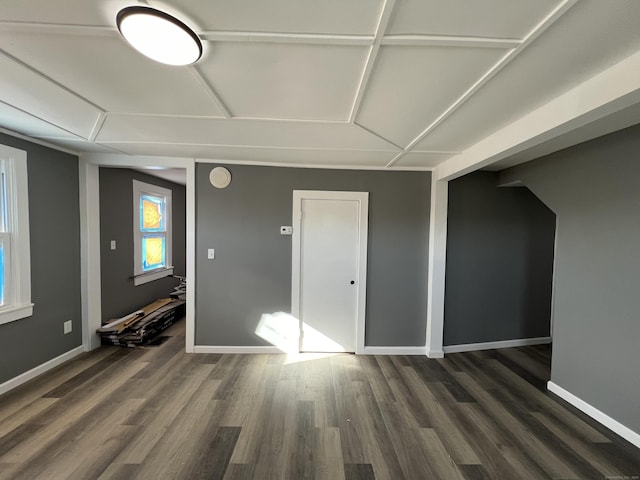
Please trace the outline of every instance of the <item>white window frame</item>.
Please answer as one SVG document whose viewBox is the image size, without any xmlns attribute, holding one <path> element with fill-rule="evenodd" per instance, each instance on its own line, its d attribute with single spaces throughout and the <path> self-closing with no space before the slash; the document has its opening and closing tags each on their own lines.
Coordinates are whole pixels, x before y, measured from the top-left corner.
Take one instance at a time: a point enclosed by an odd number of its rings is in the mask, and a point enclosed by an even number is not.
<svg viewBox="0 0 640 480">
<path fill-rule="evenodd" d="M 155 185 L 133 180 L 133 229 L 134 251 L 134 285 L 138 286 L 173 274 L 172 255 L 172 191 L 168 189 Z M 148 272 L 144 272 L 142 268 L 142 233 L 140 229 L 140 199 L 142 195 L 149 195 L 165 198 L 166 228 L 165 238 L 166 266 L 158 268 Z"/>
<path fill-rule="evenodd" d="M 5 245 L 5 266 L 4 305 L 0 306 L 0 325 L 32 316 L 34 305 L 31 301 L 30 237 L 29 230 L 27 155 L 24 151 L 0 144 L 0 168 L 4 171 L 6 196 L 7 224 L 4 232 L 0 233 L 0 239 Z"/>
</svg>

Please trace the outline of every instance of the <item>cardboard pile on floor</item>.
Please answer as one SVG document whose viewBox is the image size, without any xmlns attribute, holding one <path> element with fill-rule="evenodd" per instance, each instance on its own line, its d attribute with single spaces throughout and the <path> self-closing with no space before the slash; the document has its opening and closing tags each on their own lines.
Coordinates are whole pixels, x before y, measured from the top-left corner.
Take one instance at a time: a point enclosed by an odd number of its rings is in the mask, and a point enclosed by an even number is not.
<svg viewBox="0 0 640 480">
<path fill-rule="evenodd" d="M 152 340 L 177 320 L 184 316 L 185 310 L 185 300 L 166 298 L 155 301 L 139 310 L 118 319 L 110 320 L 101 327 L 97 329 L 97 333 L 101 336 L 102 344 L 132 347 L 145 344 Z"/>
</svg>

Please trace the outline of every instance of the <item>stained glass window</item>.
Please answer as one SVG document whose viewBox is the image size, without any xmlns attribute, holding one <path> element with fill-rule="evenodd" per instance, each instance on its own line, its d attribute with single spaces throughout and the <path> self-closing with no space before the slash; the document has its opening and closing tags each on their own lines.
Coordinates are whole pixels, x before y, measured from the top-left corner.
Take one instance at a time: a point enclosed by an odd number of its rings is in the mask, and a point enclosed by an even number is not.
<svg viewBox="0 0 640 480">
<path fill-rule="evenodd" d="M 134 284 L 138 285 L 172 274 L 171 253 L 171 201 L 172 193 L 169 189 L 133 180 L 134 198 Z"/>
<path fill-rule="evenodd" d="M 166 251 L 164 236 L 154 235 L 143 235 L 142 240 L 142 248 L 143 270 L 146 271 L 166 266 L 165 265 Z"/>
<path fill-rule="evenodd" d="M 147 271 L 166 266 L 166 256 L 165 235 L 166 231 L 165 210 L 165 201 L 164 197 L 154 196 L 144 194 L 140 196 L 140 229 L 143 234 L 141 239 L 142 245 L 142 271 Z M 155 233 L 150 236 L 149 233 Z"/>
<path fill-rule="evenodd" d="M 147 195 L 142 195 L 140 203 L 141 212 L 140 221 L 140 229 L 144 232 L 158 232 L 166 230 L 165 213 L 165 203 L 164 198 Z"/>
</svg>

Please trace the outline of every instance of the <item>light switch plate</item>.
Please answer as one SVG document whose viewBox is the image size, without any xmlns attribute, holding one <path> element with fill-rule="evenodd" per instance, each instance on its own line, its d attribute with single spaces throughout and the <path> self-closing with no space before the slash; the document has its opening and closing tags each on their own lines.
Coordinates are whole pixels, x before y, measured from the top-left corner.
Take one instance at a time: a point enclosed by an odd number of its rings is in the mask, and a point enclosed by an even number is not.
<svg viewBox="0 0 640 480">
<path fill-rule="evenodd" d="M 111 240 L 110 243 L 110 249 L 112 250 L 116 250 L 116 242 L 115 240 Z"/>
<path fill-rule="evenodd" d="M 207 254 L 207 258 L 211 260 L 215 259 L 215 249 L 211 248 L 209 248 Z"/>
<path fill-rule="evenodd" d="M 292 226 L 281 226 L 280 229 L 280 234 L 283 235 L 292 235 Z"/>
</svg>

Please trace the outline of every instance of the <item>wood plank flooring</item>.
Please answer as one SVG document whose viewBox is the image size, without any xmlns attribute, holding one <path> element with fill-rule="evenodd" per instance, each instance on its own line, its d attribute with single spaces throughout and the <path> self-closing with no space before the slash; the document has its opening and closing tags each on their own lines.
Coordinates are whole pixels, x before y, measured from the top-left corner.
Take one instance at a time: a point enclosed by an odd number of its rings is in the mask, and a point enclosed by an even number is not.
<svg viewBox="0 0 640 480">
<path fill-rule="evenodd" d="M 132 349 L 105 347 L 82 356 L 0 397 L 0 479 L 379 479 L 467 479 L 640 479 L 640 451 L 545 390 L 550 364 L 550 347 L 530 347 L 450 355 L 441 360 L 404 356 L 320 356 L 184 354 L 184 326 L 178 323 L 168 331 L 169 339 L 160 346 Z"/>
</svg>

